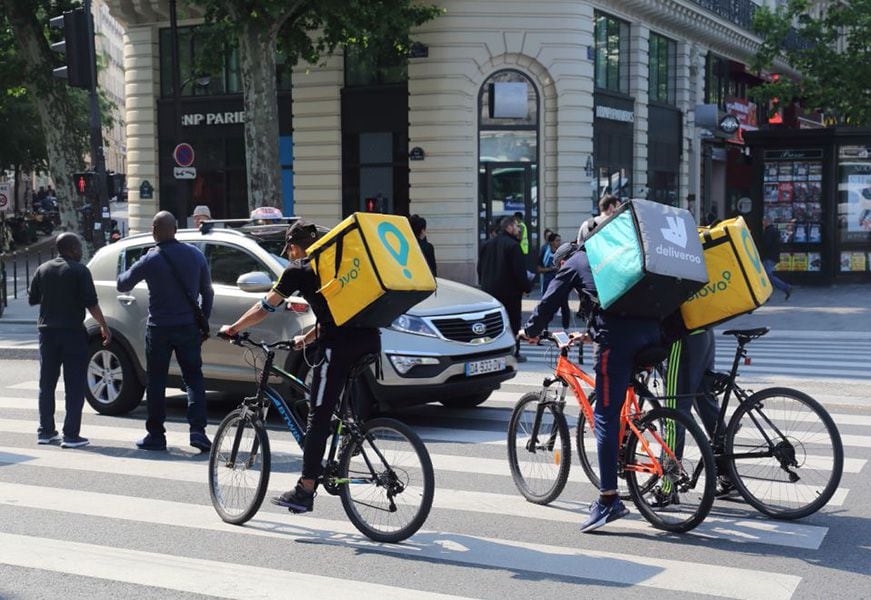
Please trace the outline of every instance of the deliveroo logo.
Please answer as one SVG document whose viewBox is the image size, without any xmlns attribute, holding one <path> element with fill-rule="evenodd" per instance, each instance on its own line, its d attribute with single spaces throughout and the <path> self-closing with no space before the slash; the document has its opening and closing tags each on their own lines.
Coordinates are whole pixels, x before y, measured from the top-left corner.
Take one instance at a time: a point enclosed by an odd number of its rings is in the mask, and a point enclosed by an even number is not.
<svg viewBox="0 0 871 600">
<path fill-rule="evenodd" d="M 742 243 L 746 253 L 752 265 L 759 276 L 760 284 L 763 288 L 767 286 L 767 278 L 764 274 L 762 264 L 754 243 L 753 243 L 748 230 L 746 229 L 742 229 Z"/>
<path fill-rule="evenodd" d="M 403 267 L 402 273 L 406 278 L 411 279 L 413 275 L 407 267 L 409 256 L 409 246 L 407 241 L 400 230 L 396 226 L 386 221 L 379 224 L 377 230 L 378 235 L 381 242 L 390 255 Z M 390 241 L 388 237 L 392 238 Z"/>
<path fill-rule="evenodd" d="M 686 224 L 683 220 L 673 216 L 667 216 L 666 220 L 668 227 L 661 229 L 663 237 L 669 242 L 685 249 L 687 244 L 687 235 Z"/>
</svg>

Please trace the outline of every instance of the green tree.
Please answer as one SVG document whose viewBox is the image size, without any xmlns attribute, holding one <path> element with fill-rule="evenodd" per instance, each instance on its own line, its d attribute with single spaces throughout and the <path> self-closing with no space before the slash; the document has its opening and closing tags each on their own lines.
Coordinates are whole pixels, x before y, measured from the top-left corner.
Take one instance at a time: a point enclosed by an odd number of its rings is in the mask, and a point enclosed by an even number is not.
<svg viewBox="0 0 871 600">
<path fill-rule="evenodd" d="M 276 57 L 280 56 L 286 66 L 292 66 L 302 59 L 314 64 L 341 46 L 353 44 L 365 46 L 372 44 L 388 45 L 403 53 L 410 47 L 410 29 L 433 18 L 442 11 L 434 6 L 423 6 L 412 0 L 260 0 L 255 3 L 248 0 L 189 0 L 189 5 L 204 8 L 209 37 L 237 49 L 243 93 L 247 179 L 249 208 L 281 205 L 280 172 L 277 141 L 279 137 L 276 90 Z"/>
<path fill-rule="evenodd" d="M 773 82 L 754 88 L 751 94 L 754 99 L 766 102 L 774 98 L 785 100 L 799 99 L 806 108 L 822 110 L 838 124 L 858 126 L 871 126 L 871 0 L 846 0 L 838 2 L 811 2 L 807 0 L 791 0 L 775 11 L 761 7 L 754 15 L 753 27 L 763 40 L 754 66 L 758 69 L 773 70 L 777 60 L 783 60 L 801 74 L 799 82 L 785 76 Z"/>
</svg>

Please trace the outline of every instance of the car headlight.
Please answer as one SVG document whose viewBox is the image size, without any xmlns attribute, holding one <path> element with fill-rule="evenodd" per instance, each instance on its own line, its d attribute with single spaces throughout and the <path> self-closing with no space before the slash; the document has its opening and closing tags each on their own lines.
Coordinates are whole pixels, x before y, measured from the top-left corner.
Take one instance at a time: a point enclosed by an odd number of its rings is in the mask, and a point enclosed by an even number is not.
<svg viewBox="0 0 871 600">
<path fill-rule="evenodd" d="M 433 337 L 437 337 L 437 333 L 422 319 L 411 315 L 403 314 L 393 321 L 390 328 L 399 331 L 412 334 L 428 336 Z"/>
<path fill-rule="evenodd" d="M 438 358 L 417 356 L 393 355 L 389 355 L 389 359 L 399 374 L 404 375 L 408 373 L 414 367 L 422 365 L 435 365 L 439 364 Z"/>
</svg>

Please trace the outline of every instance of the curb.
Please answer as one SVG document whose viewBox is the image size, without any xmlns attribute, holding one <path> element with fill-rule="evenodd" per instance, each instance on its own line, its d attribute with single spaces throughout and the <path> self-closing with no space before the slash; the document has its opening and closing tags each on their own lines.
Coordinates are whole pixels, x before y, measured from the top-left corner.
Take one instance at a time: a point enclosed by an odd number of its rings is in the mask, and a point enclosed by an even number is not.
<svg viewBox="0 0 871 600">
<path fill-rule="evenodd" d="M 6 324 L 25 325 L 37 325 L 37 320 L 19 319 L 12 318 L 8 319 L 0 318 L 0 325 Z"/>
</svg>

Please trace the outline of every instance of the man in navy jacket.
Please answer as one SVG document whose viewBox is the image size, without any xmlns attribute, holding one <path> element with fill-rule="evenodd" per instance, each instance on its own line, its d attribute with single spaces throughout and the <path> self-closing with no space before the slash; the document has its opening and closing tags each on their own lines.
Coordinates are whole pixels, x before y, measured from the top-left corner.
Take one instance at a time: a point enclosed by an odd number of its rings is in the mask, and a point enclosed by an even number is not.
<svg viewBox="0 0 871 600">
<path fill-rule="evenodd" d="M 165 392 L 169 365 L 173 351 L 181 368 L 188 394 L 187 416 L 190 428 L 190 445 L 204 452 L 210 449 L 211 443 L 205 433 L 206 421 L 206 405 L 201 352 L 201 334 L 192 302 L 201 297 L 200 309 L 207 320 L 211 312 L 214 295 L 207 263 L 202 253 L 195 247 L 178 242 L 175 237 L 177 227 L 174 215 L 163 210 L 154 216 L 152 233 L 157 245 L 117 278 L 118 292 L 128 292 L 145 279 L 149 290 L 149 313 L 146 336 L 147 382 L 147 398 L 148 418 L 146 423 L 147 435 L 135 443 L 143 450 L 165 450 Z M 174 276 L 173 268 L 181 277 Z"/>
</svg>

